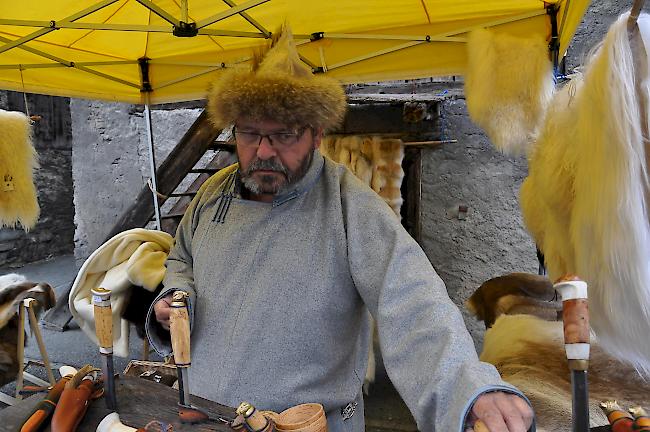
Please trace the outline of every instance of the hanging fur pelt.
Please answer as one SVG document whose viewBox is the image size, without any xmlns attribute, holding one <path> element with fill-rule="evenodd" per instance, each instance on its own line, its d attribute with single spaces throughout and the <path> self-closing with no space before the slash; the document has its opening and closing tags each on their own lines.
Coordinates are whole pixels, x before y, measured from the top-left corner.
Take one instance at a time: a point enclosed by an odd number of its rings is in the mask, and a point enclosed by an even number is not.
<svg viewBox="0 0 650 432">
<path fill-rule="evenodd" d="M 33 306 L 37 314 L 54 306 L 55 302 L 55 296 L 54 291 L 50 285 L 43 283 L 38 284 L 27 281 L 25 277 L 17 274 L 0 275 L 0 387 L 9 382 L 15 380 L 19 368 L 17 350 L 17 346 L 19 331 L 19 320 L 17 312 L 19 303 L 30 296 L 38 301 Z"/>
<path fill-rule="evenodd" d="M 645 343 L 650 332 L 650 229 L 647 210 L 648 174 L 641 120 L 639 102 L 648 96 L 648 77 L 635 77 L 641 84 L 639 93 L 635 87 L 634 53 L 630 45 L 627 27 L 627 14 L 623 14 L 612 26 L 602 44 L 587 62 L 583 77 L 575 80 L 555 96 L 539 139 L 529 161 L 530 172 L 521 189 L 521 204 L 526 224 L 544 253 L 551 280 L 570 272 L 588 281 L 591 324 L 601 346 L 615 356 L 632 364 L 650 376 L 650 344 Z M 639 27 L 650 27 L 650 18 L 643 14 L 639 19 Z"/>
<path fill-rule="evenodd" d="M 32 177 L 33 171 L 37 166 L 36 152 L 33 147 L 30 121 L 27 116 L 19 112 L 8 112 L 0 109 L 0 229 L 4 226 L 13 228 L 19 224 L 26 231 L 34 227 L 38 219 L 39 211 L 36 189 Z"/>
<path fill-rule="evenodd" d="M 349 170 L 381 196 L 399 217 L 403 201 L 400 190 L 404 174 L 401 163 L 404 157 L 404 151 L 403 142 L 398 139 L 388 139 L 377 136 L 359 136 L 355 135 L 343 136 L 324 136 L 320 149 L 322 154 L 331 159 L 346 166 Z"/>
<path fill-rule="evenodd" d="M 521 154 L 525 153 L 535 137 L 537 128 L 541 123 L 546 109 L 553 93 L 554 83 L 551 63 L 549 59 L 547 42 L 542 38 L 536 39 L 522 38 L 480 29 L 470 33 L 467 45 L 468 62 L 465 78 L 465 92 L 468 111 L 472 120 L 484 129 L 490 139 L 497 148 L 507 154 Z"/>
</svg>

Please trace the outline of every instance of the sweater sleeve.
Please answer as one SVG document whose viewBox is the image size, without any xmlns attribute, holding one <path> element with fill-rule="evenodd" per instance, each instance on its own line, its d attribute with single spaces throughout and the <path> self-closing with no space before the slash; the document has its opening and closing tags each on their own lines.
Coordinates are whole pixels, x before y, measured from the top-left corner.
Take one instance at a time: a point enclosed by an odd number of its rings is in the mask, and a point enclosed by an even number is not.
<svg viewBox="0 0 650 432">
<path fill-rule="evenodd" d="M 167 334 L 154 327 L 161 327 L 156 321 L 153 307 L 155 303 L 172 292 L 181 290 L 189 293 L 188 306 L 188 311 L 191 327 L 194 320 L 194 306 L 196 299 L 196 289 L 194 281 L 193 266 L 192 243 L 201 213 L 203 207 L 208 203 L 218 199 L 221 185 L 224 179 L 238 168 L 236 164 L 219 171 L 202 185 L 185 212 L 177 229 L 174 243 L 166 260 L 166 273 L 162 283 L 164 287 L 160 293 L 151 304 L 147 316 L 145 325 L 148 338 L 151 345 L 160 356 L 167 356 L 172 353 L 170 339 L 162 338 L 160 334 Z"/>
<path fill-rule="evenodd" d="M 480 362 L 460 312 L 448 296 L 444 283 L 437 274 L 423 251 L 404 229 L 391 209 L 372 191 L 365 188 L 359 193 L 355 185 L 353 194 L 343 193 L 342 197 L 348 241 L 348 256 L 351 273 L 357 289 L 377 323 L 380 346 L 386 370 L 395 386 L 416 419 L 420 431 L 463 431 L 464 422 L 476 398 L 484 392 L 503 389 L 523 396 L 518 390 L 502 381 L 497 371 L 492 365 Z"/>
</svg>

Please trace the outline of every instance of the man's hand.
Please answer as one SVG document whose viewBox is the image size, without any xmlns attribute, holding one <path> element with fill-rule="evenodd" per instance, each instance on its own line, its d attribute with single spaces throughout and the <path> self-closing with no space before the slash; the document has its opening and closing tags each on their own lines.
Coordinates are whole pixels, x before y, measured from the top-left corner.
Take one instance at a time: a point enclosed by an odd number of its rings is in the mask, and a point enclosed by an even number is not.
<svg viewBox="0 0 650 432">
<path fill-rule="evenodd" d="M 154 305 L 154 310 L 157 322 L 166 330 L 169 330 L 169 323 L 170 313 L 172 298 L 172 293 L 164 297 L 157 301 Z"/>
<path fill-rule="evenodd" d="M 467 425 L 473 425 L 474 432 L 525 432 L 531 427 L 534 415 L 532 409 L 524 399 L 517 395 L 498 391 L 483 394 L 478 397 L 472 408 Z"/>
</svg>

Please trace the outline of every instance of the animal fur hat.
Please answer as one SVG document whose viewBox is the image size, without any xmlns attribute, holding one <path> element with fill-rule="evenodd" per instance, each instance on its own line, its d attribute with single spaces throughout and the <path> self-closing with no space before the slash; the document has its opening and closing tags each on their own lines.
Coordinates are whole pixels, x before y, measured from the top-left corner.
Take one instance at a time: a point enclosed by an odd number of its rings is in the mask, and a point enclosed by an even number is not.
<svg viewBox="0 0 650 432">
<path fill-rule="evenodd" d="M 263 52 L 253 58 L 251 71 L 244 72 L 235 70 L 225 72 L 213 83 L 208 95 L 208 110 L 211 121 L 218 128 L 224 128 L 232 124 L 239 118 L 244 117 L 256 120 L 275 120 L 292 127 L 309 126 L 331 131 L 341 124 L 347 107 L 345 94 L 339 82 L 323 75 L 315 75 L 300 59 L 289 27 L 285 24 L 280 32 L 275 35 L 269 47 Z"/>
</svg>

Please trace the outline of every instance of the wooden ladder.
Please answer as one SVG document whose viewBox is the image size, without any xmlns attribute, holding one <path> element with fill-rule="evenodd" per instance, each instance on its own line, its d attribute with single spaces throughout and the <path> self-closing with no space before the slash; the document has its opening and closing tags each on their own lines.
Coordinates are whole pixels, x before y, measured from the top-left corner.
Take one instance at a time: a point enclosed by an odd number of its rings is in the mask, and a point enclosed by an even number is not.
<svg viewBox="0 0 650 432">
<path fill-rule="evenodd" d="M 212 174 L 236 161 L 234 146 L 223 141 L 217 141 L 222 131 L 214 129 L 208 119 L 207 112 L 203 111 L 156 171 L 160 207 L 169 209 L 161 218 L 162 230 L 174 235 L 177 227 L 189 203 L 200 187 Z M 119 233 L 130 229 L 146 227 L 152 220 L 154 216 L 152 193 L 148 185 L 144 185 L 131 207 L 127 209 L 111 230 L 103 243 Z M 72 318 L 68 306 L 68 299 L 71 288 L 70 284 L 55 306 L 44 315 L 41 321 L 44 326 L 50 329 L 64 331 Z"/>
</svg>

